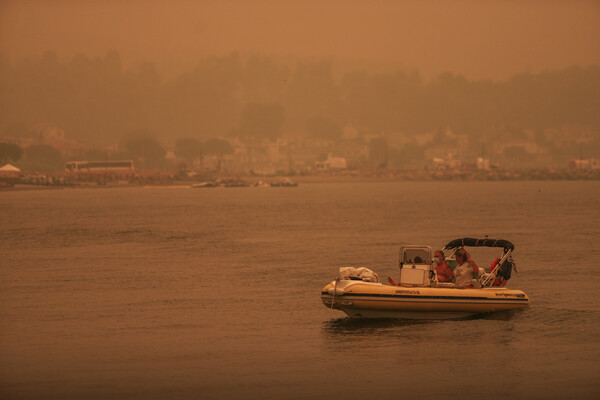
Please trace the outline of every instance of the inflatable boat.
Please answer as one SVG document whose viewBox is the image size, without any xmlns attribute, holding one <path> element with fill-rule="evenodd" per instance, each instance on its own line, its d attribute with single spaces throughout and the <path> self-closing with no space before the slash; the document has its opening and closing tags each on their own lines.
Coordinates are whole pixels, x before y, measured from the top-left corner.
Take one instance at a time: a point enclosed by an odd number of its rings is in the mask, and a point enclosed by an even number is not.
<svg viewBox="0 0 600 400">
<path fill-rule="evenodd" d="M 528 307 L 530 298 L 522 291 L 504 287 L 516 265 L 511 256 L 514 246 L 506 240 L 480 239 L 465 238 L 451 241 L 443 248 L 451 253 L 446 259 L 448 265 L 456 267 L 456 262 L 453 258 L 455 252 L 468 246 L 502 247 L 502 255 L 496 261 L 494 271 L 486 272 L 480 266 L 478 272 L 473 274 L 472 283 L 466 287 L 457 287 L 452 283 L 439 282 L 434 266 L 432 249 L 428 246 L 401 246 L 400 251 L 400 282 L 396 285 L 380 284 L 378 275 L 367 268 L 340 268 L 340 274 L 336 279 L 324 287 L 321 293 L 322 302 L 326 307 L 342 311 L 352 318 L 395 318 L 418 319 L 451 319 L 498 311 L 520 309 Z"/>
</svg>

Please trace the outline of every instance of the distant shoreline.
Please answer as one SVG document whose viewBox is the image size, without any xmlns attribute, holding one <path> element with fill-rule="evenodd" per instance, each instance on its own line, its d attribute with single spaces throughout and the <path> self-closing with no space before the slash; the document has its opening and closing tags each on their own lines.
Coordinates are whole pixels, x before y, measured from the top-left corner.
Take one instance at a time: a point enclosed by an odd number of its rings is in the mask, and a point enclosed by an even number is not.
<svg viewBox="0 0 600 400">
<path fill-rule="evenodd" d="M 63 172 L 26 174 L 19 176 L 0 176 L 0 191 L 50 190 L 67 189 L 144 187 L 149 188 L 188 188 L 195 184 L 205 182 L 221 182 L 221 186 L 255 186 L 259 181 L 268 185 L 287 179 L 297 184 L 367 183 L 378 182 L 490 182 L 517 181 L 600 181 L 600 170 L 573 171 L 569 170 L 489 171 L 440 171 L 430 170 L 396 171 L 383 170 L 366 173 L 358 173 L 354 171 L 346 171 L 290 176 L 279 175 L 269 176 L 250 176 L 210 172 L 191 177 L 156 171 L 142 171 L 132 175 L 122 176 L 116 174 L 70 175 Z M 233 184 L 229 185 L 223 184 L 228 182 Z"/>
</svg>

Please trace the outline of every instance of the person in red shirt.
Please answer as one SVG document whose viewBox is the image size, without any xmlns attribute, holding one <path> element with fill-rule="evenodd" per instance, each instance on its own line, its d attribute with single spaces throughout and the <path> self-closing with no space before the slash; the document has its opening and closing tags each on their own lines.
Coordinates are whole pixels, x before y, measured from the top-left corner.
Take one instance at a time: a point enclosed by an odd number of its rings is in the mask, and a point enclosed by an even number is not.
<svg viewBox="0 0 600 400">
<path fill-rule="evenodd" d="M 442 250 L 437 250 L 433 256 L 437 258 L 436 265 L 434 265 L 439 282 L 452 282 L 454 277 L 453 271 L 451 269 L 447 264 L 445 260 L 445 256 Z"/>
</svg>

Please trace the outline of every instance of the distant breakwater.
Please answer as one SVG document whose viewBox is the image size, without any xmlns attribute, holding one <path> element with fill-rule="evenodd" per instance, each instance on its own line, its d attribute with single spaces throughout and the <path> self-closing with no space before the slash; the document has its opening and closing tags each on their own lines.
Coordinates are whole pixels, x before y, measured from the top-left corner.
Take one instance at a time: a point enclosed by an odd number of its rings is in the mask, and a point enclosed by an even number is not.
<svg viewBox="0 0 600 400">
<path fill-rule="evenodd" d="M 0 189 L 8 189 L 16 187 L 82 187 L 161 185 L 189 185 L 220 180 L 234 180 L 241 183 L 237 186 L 253 186 L 260 181 L 275 183 L 284 178 L 289 178 L 298 183 L 392 181 L 500 181 L 577 180 L 600 180 L 600 169 L 575 170 L 571 169 L 497 169 L 485 170 L 463 169 L 444 170 L 430 169 L 411 170 L 372 169 L 368 170 L 337 170 L 313 172 L 294 172 L 283 175 L 260 175 L 241 172 L 218 171 L 184 172 L 148 171 L 139 171 L 129 174 L 101 173 L 38 172 L 0 175 Z"/>
</svg>

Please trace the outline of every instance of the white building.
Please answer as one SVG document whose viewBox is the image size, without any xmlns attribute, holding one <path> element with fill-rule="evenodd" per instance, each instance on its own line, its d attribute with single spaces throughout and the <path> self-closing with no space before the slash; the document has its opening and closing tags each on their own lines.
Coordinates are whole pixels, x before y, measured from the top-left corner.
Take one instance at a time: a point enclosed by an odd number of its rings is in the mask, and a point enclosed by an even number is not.
<svg viewBox="0 0 600 400">
<path fill-rule="evenodd" d="M 319 170 L 342 169 L 347 169 L 347 162 L 345 158 L 341 157 L 333 157 L 331 153 L 328 156 L 327 160 L 323 161 L 316 161 L 316 169 Z"/>
<path fill-rule="evenodd" d="M 476 165 L 477 169 L 482 170 L 489 170 L 490 168 L 490 161 L 488 158 L 478 157 L 477 156 Z"/>
<path fill-rule="evenodd" d="M 594 158 L 588 159 L 574 159 L 569 161 L 568 166 L 570 169 L 577 170 L 595 170 L 600 169 L 600 162 Z"/>
</svg>

